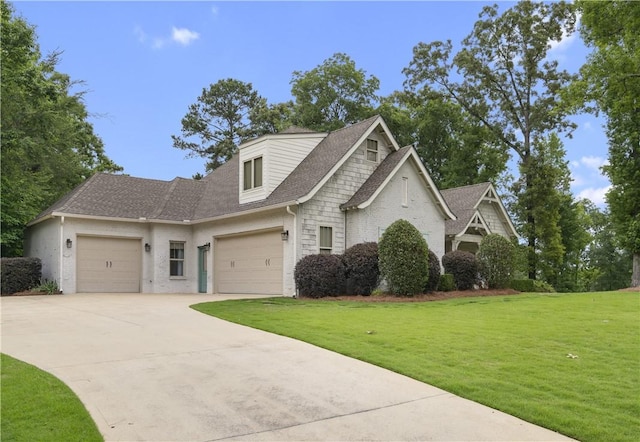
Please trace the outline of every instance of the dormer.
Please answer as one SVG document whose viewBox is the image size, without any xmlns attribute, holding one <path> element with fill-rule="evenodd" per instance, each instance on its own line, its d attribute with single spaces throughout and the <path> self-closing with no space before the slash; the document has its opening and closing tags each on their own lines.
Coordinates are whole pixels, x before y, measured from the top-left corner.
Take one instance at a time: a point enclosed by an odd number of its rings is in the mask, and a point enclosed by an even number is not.
<svg viewBox="0 0 640 442">
<path fill-rule="evenodd" d="M 271 193 L 327 135 L 326 133 L 306 132 L 295 131 L 276 134 L 265 135 L 242 144 L 239 147 L 239 202 L 242 204 L 266 199 Z"/>
</svg>

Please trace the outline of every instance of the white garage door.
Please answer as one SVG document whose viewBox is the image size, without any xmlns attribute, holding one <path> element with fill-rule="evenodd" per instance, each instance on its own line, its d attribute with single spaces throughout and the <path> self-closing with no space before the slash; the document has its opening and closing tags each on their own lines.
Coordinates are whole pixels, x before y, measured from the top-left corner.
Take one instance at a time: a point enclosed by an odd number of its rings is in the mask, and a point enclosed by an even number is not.
<svg viewBox="0 0 640 442">
<path fill-rule="evenodd" d="M 135 293 L 140 292 L 141 271 L 141 241 L 137 239 L 130 239 L 95 237 L 78 237 L 77 258 L 77 286 L 76 291 L 81 293 L 100 292 L 110 293 L 114 292 L 127 293 Z"/>
<path fill-rule="evenodd" d="M 215 281 L 217 293 L 262 294 L 282 294 L 283 266 L 283 246 L 280 231 L 272 231 L 236 237 L 224 238 L 218 238 L 215 243 Z"/>
</svg>

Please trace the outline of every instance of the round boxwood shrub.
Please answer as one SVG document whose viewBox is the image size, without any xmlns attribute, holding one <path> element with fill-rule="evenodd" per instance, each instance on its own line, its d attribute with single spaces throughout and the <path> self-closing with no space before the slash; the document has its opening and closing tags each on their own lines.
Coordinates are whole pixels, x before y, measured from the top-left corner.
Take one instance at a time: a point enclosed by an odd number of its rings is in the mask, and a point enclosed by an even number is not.
<svg viewBox="0 0 640 442">
<path fill-rule="evenodd" d="M 386 280 L 392 293 L 404 296 L 412 296 L 423 291 L 427 283 L 429 275 L 428 264 L 428 246 L 422 235 L 412 224 L 405 220 L 398 220 L 389 226 L 385 231 L 379 243 L 379 265 L 381 274 Z"/>
<path fill-rule="evenodd" d="M 445 272 L 453 275 L 457 289 L 460 290 L 467 290 L 472 289 L 478 278 L 478 265 L 475 257 L 472 253 L 464 251 L 453 251 L 445 254 L 442 259 L 442 262 Z"/>
<path fill-rule="evenodd" d="M 481 277 L 487 282 L 489 288 L 504 288 L 508 287 L 514 270 L 515 257 L 514 252 L 515 247 L 508 239 L 498 234 L 489 234 L 482 239 L 477 257 Z"/>
<path fill-rule="evenodd" d="M 426 292 L 432 292 L 437 290 L 440 281 L 441 269 L 440 262 L 437 256 L 433 251 L 429 250 L 428 255 L 429 264 L 428 265 L 429 274 L 427 283 L 425 289 Z"/>
<path fill-rule="evenodd" d="M 337 296 L 343 293 L 345 281 L 345 269 L 341 257 L 337 255 L 323 254 L 307 255 L 299 260 L 294 271 L 294 277 L 298 294 L 305 297 L 318 298 L 329 296 Z"/>
<path fill-rule="evenodd" d="M 346 282 L 345 289 L 347 295 L 370 295 L 374 289 L 378 286 L 380 275 L 378 260 L 378 245 L 374 242 L 367 242 L 354 245 L 346 250 L 342 256 L 345 272 Z"/>
</svg>

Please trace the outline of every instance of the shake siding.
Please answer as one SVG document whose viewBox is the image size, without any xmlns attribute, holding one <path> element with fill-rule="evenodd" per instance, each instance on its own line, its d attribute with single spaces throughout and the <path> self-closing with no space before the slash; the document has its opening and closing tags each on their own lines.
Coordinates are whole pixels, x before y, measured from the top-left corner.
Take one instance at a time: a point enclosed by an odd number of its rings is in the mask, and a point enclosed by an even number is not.
<svg viewBox="0 0 640 442">
<path fill-rule="evenodd" d="M 502 217 L 498 214 L 497 210 L 499 210 L 495 203 L 482 202 L 478 207 L 479 212 L 480 212 L 485 220 L 489 225 L 491 232 L 499 234 L 509 239 L 509 233 L 502 222 Z"/>
<path fill-rule="evenodd" d="M 307 255 L 319 253 L 319 226 L 333 227 L 333 246 L 332 253 L 336 254 L 343 253 L 345 249 L 345 214 L 340 210 L 339 206 L 350 199 L 368 178 L 389 152 L 381 138 L 379 139 L 372 135 L 370 138 L 379 140 L 379 159 L 377 163 L 366 161 L 366 142 L 359 146 L 353 154 L 338 170 L 317 193 L 312 199 L 302 205 L 301 212 L 301 226 L 300 239 L 302 251 L 300 258 Z"/>
</svg>

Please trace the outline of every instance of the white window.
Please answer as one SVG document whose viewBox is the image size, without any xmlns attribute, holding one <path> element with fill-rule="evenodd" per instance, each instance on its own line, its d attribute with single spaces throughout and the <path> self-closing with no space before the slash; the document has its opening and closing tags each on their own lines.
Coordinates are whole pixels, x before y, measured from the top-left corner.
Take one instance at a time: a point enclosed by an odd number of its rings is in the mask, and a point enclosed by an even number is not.
<svg viewBox="0 0 640 442">
<path fill-rule="evenodd" d="M 377 140 L 375 140 L 367 139 L 366 157 L 368 161 L 377 162 L 378 160 L 378 144 Z"/>
<path fill-rule="evenodd" d="M 402 206 L 404 207 L 408 207 L 408 177 L 403 177 L 402 180 Z"/>
<path fill-rule="evenodd" d="M 178 242 L 170 241 L 170 276 L 174 276 L 183 277 L 184 275 L 184 242 Z"/>
<path fill-rule="evenodd" d="M 243 165 L 243 189 L 248 190 L 262 186 L 262 179 L 263 175 L 262 166 L 262 157 L 258 157 L 251 160 L 245 161 Z"/>
<path fill-rule="evenodd" d="M 319 229 L 319 250 L 320 254 L 331 254 L 332 250 L 332 227 L 320 226 Z"/>
</svg>

